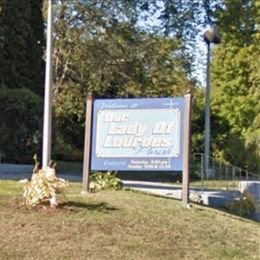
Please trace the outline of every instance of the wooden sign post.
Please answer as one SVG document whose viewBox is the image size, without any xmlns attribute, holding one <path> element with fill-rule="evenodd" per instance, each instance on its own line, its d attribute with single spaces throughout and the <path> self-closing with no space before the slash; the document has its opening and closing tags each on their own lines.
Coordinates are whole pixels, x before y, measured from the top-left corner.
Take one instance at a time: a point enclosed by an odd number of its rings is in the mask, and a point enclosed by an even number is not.
<svg viewBox="0 0 260 260">
<path fill-rule="evenodd" d="M 182 188 L 182 204 L 184 208 L 187 208 L 189 203 L 189 182 L 190 162 L 190 140 L 191 120 L 191 109 L 192 97 L 190 93 L 189 93 L 185 95 L 185 105 L 184 126 L 184 132 L 183 159 L 183 166 L 182 183 L 183 187 Z"/>
<path fill-rule="evenodd" d="M 92 95 L 90 92 L 87 96 L 86 101 L 86 107 L 85 126 L 85 136 L 84 151 L 83 170 L 83 185 L 81 194 L 84 195 L 86 195 L 89 191 L 89 174 L 90 170 L 91 148 L 91 139 L 92 119 L 92 106 L 93 100 Z"/>
</svg>

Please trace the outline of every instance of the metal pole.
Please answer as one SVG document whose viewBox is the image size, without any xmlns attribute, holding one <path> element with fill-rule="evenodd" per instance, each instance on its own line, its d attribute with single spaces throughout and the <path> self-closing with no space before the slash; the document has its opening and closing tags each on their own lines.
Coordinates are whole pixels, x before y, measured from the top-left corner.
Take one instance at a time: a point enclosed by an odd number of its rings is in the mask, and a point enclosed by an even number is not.
<svg viewBox="0 0 260 260">
<path fill-rule="evenodd" d="M 204 142 L 204 151 L 205 161 L 204 159 L 205 164 L 205 168 L 207 179 L 208 179 L 209 170 L 209 166 L 210 146 L 210 87 L 211 89 L 210 82 L 210 43 L 207 43 L 207 67 L 206 86 L 205 105 L 205 130 L 204 137 L 205 135 Z"/>
<path fill-rule="evenodd" d="M 53 33 L 53 23 L 52 12 L 53 14 L 52 7 L 52 0 L 48 0 L 48 11 L 47 34 L 47 39 L 46 44 L 47 42 L 46 53 L 46 57 L 45 80 L 45 86 L 44 109 L 44 118 L 43 135 L 43 139 L 42 162 L 42 169 L 46 169 L 51 158 L 51 138 L 52 130 L 51 132 L 52 126 L 51 127 L 52 119 L 52 55 Z"/>
<path fill-rule="evenodd" d="M 204 189 L 204 173 L 203 169 L 204 161 L 204 157 L 205 156 L 201 155 L 201 186 L 202 184 L 201 188 L 202 186 L 201 190 L 203 193 Z"/>
<path fill-rule="evenodd" d="M 225 168 L 225 172 L 226 186 L 227 191 L 229 186 L 228 173 L 228 166 L 226 163 Z"/>
</svg>

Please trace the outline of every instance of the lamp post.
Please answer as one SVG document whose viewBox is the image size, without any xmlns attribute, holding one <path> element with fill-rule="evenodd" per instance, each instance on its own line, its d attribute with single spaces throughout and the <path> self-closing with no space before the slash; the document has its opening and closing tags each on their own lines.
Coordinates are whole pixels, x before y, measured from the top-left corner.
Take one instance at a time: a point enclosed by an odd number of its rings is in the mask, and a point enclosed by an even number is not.
<svg viewBox="0 0 260 260">
<path fill-rule="evenodd" d="M 210 147 L 210 91 L 211 87 L 210 72 L 210 61 L 211 51 L 210 44 L 212 43 L 216 44 L 220 43 L 220 36 L 216 28 L 212 26 L 204 32 L 203 36 L 205 41 L 207 45 L 207 63 L 206 84 L 205 105 L 205 114 L 204 145 L 204 170 L 205 168 L 207 179 L 209 176 L 209 167 Z"/>
<path fill-rule="evenodd" d="M 51 158 L 51 140 L 52 128 L 51 124 L 52 120 L 52 103 L 51 105 L 52 99 L 52 62 L 53 28 L 53 20 L 52 16 L 53 16 L 52 4 L 52 0 L 48 0 L 48 5 L 47 38 L 46 57 L 45 80 L 45 87 L 44 106 L 43 139 L 42 162 L 42 169 L 46 169 Z"/>
</svg>

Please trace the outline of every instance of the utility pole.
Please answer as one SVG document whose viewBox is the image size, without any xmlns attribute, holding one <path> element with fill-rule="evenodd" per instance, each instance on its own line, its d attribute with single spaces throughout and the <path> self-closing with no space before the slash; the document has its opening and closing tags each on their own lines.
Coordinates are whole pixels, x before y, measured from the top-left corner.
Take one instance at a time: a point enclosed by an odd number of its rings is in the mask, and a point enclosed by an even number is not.
<svg viewBox="0 0 260 260">
<path fill-rule="evenodd" d="M 44 108 L 44 112 L 43 139 L 42 162 L 42 169 L 46 169 L 51 159 L 51 147 L 52 125 L 52 60 L 53 38 L 53 15 L 52 0 L 48 0 L 48 11 L 47 26 L 46 57 L 45 80 L 45 85 Z"/>
</svg>

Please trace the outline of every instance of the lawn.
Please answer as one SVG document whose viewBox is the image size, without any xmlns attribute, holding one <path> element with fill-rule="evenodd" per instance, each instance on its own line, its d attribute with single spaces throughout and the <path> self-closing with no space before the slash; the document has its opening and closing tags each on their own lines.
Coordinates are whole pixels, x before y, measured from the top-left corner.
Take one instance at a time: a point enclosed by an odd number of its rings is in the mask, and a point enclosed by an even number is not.
<svg viewBox="0 0 260 260">
<path fill-rule="evenodd" d="M 128 259 L 234 259 L 259 259 L 260 253 L 260 223 L 237 217 L 214 209 L 195 205 L 190 209 L 182 209 L 181 202 L 173 200 L 130 191 L 106 191 L 90 195 L 84 198 L 80 196 L 81 185 L 74 182 L 64 196 L 60 196 L 61 206 L 57 209 L 53 209 L 40 207 L 32 210 L 26 209 L 22 204 L 21 197 L 22 189 L 21 184 L 11 181 L 0 181 L 0 259 Z"/>
<path fill-rule="evenodd" d="M 193 180 L 192 182 L 191 180 L 190 186 L 193 188 L 200 188 L 209 189 L 226 190 L 238 190 L 239 184 L 239 182 L 238 181 L 228 180 L 203 180 L 205 181 L 197 180 Z"/>
</svg>

